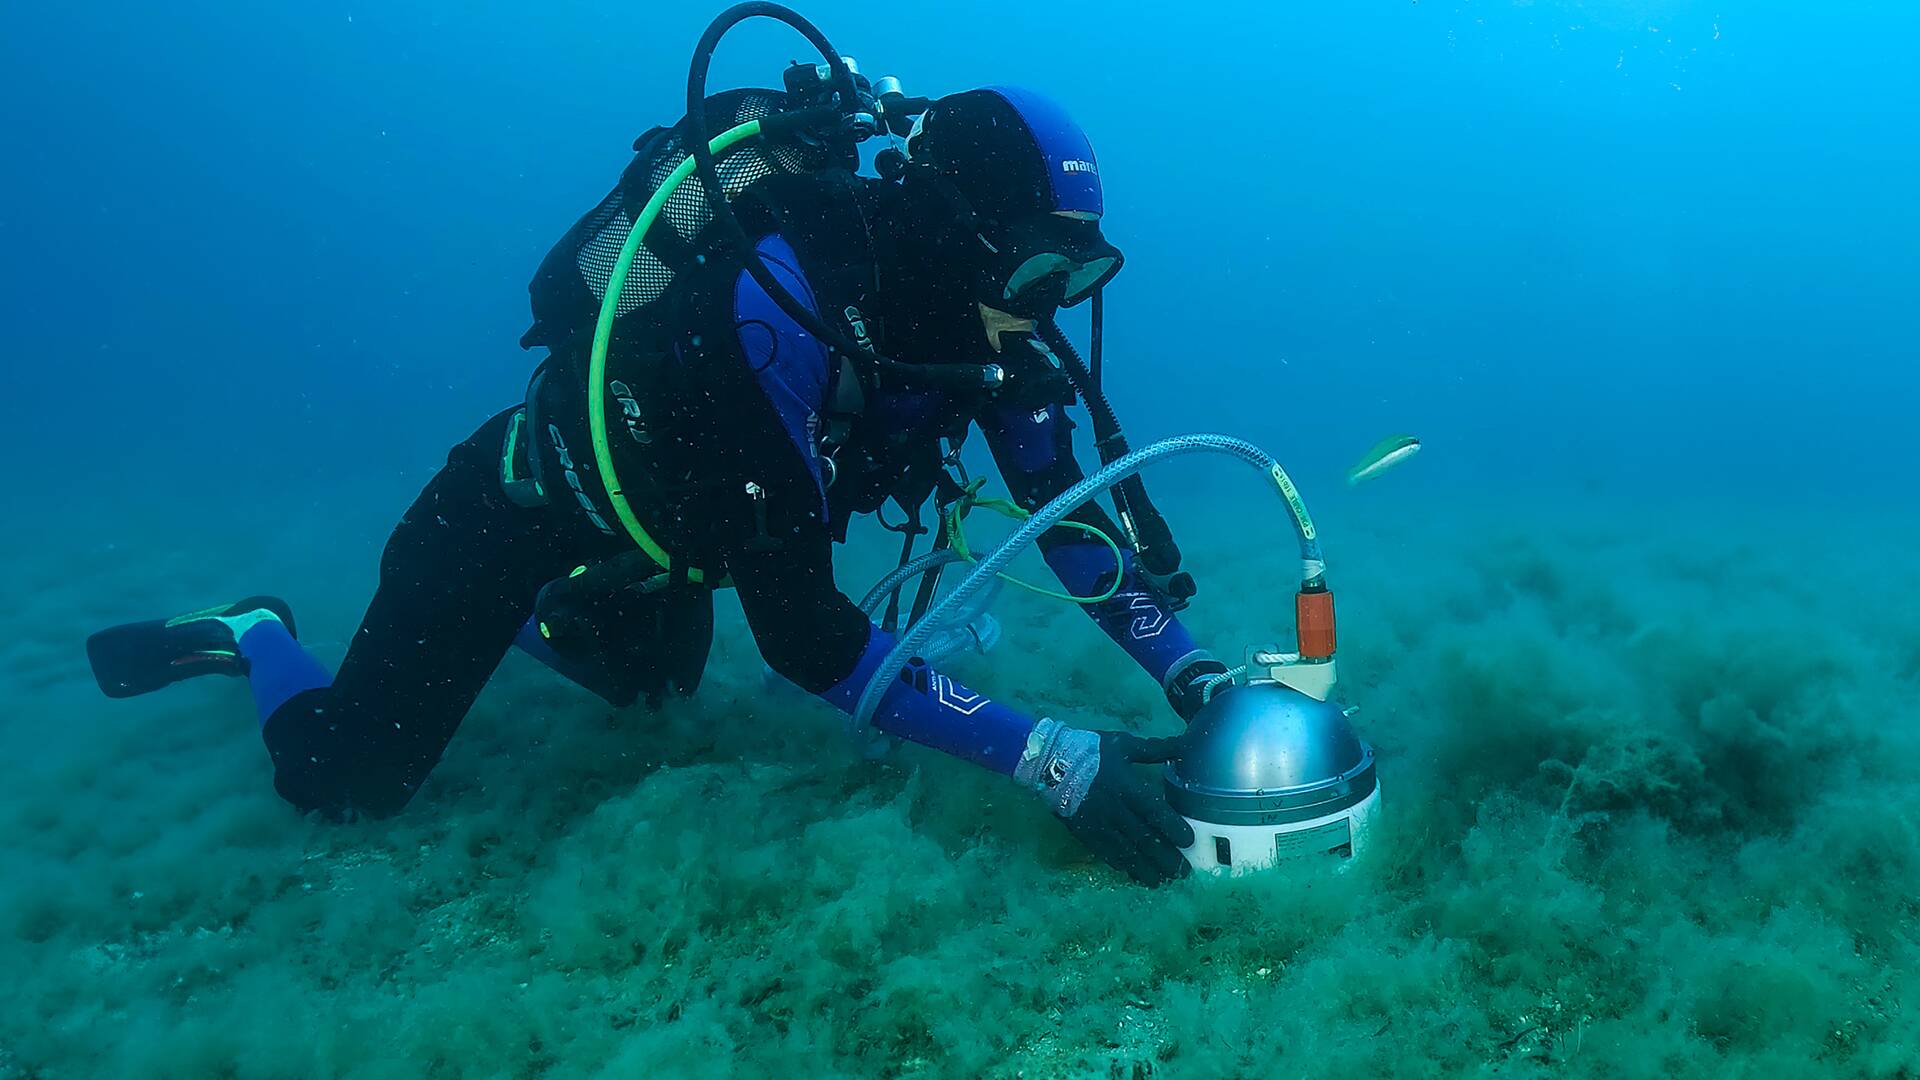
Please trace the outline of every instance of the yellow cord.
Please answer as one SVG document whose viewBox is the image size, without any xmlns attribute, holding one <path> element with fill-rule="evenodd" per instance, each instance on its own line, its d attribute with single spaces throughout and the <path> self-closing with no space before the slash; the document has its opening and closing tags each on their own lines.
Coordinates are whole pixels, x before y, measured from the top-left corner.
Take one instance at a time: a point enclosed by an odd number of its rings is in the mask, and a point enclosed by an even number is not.
<svg viewBox="0 0 1920 1080">
<path fill-rule="evenodd" d="M 963 524 L 964 518 L 975 507 L 992 510 L 1015 521 L 1025 521 L 1031 517 L 1031 513 L 1007 499 L 997 498 L 982 499 L 977 494 L 985 480 L 975 480 L 966 487 L 961 497 L 946 516 L 947 537 L 951 548 L 962 559 L 970 563 L 979 562 L 966 543 Z M 1122 550 L 1112 537 L 1097 527 L 1073 520 L 1063 520 L 1059 524 L 1093 535 L 1103 542 L 1113 553 L 1116 561 L 1116 571 L 1113 581 L 1099 596 L 1083 597 L 1033 584 L 1004 572 L 997 575 L 1003 580 L 1017 587 L 1041 596 L 1085 606 L 1104 602 L 1117 594 L 1125 574 L 1125 558 Z"/>
</svg>

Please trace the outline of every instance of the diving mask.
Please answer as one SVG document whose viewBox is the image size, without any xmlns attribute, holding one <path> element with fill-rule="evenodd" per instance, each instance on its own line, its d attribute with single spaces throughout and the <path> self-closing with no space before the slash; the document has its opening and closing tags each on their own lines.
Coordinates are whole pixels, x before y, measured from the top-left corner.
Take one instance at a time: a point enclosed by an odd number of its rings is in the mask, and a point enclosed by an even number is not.
<svg viewBox="0 0 1920 1080">
<path fill-rule="evenodd" d="M 1036 319 L 1048 317 L 1060 308 L 1077 306 L 1113 279 L 1124 263 L 1124 255 L 1102 236 L 1095 216 L 1061 213 L 1032 215 L 980 234 L 986 249 L 982 301 L 1010 313 Z"/>
</svg>

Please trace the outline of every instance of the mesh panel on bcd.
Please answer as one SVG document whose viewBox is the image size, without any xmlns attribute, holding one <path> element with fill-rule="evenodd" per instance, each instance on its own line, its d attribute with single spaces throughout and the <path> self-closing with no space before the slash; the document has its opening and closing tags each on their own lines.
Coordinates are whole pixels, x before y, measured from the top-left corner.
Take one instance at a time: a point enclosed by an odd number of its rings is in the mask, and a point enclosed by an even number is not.
<svg viewBox="0 0 1920 1080">
<path fill-rule="evenodd" d="M 578 269 L 597 301 L 603 302 L 614 264 L 643 205 L 685 157 L 680 133 L 675 130 L 653 145 L 651 165 L 633 175 L 644 176 L 644 190 L 628 191 L 625 185 L 616 188 L 589 216 L 585 237 L 575 256 Z M 716 172 L 729 201 L 752 184 L 777 173 L 802 173 L 825 168 L 832 158 L 825 150 L 797 144 L 769 144 L 753 141 L 739 145 L 716 161 Z M 616 307 L 616 316 L 626 315 L 659 298 L 671 284 L 675 273 L 643 243 L 637 250 Z M 653 230 L 671 227 L 684 242 L 694 242 L 713 219 L 701 183 L 689 177 L 667 200 Z M 765 91 L 742 91 L 734 101 L 729 119 L 713 128 L 717 131 L 771 115 L 781 106 L 781 95 Z"/>
</svg>

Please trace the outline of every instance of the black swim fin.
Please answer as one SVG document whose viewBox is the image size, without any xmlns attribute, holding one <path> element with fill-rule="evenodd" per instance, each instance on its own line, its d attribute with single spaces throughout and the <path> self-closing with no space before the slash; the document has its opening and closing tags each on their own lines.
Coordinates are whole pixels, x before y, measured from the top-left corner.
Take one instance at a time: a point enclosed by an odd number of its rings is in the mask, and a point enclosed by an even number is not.
<svg viewBox="0 0 1920 1080">
<path fill-rule="evenodd" d="M 86 648 L 94 676 L 103 693 L 116 699 L 141 695 L 191 677 L 210 674 L 242 676 L 248 673 L 247 661 L 239 653 L 235 628 L 271 616 L 286 626 L 289 634 L 297 636 L 289 605 L 276 597 L 254 596 L 235 603 L 164 619 L 128 623 L 100 631 L 87 638 Z"/>
</svg>

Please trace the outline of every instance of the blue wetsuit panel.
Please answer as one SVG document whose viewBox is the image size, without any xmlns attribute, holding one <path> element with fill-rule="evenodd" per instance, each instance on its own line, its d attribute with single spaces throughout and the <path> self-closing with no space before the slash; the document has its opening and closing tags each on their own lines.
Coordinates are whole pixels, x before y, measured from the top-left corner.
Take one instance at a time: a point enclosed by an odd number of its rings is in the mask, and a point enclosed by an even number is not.
<svg viewBox="0 0 1920 1080">
<path fill-rule="evenodd" d="M 735 332 L 748 364 L 820 490 L 823 514 L 825 509 L 824 481 L 815 440 L 819 411 L 827 393 L 829 375 L 828 348 L 782 310 L 752 276 L 742 270 L 734 283 L 733 298 Z M 776 234 L 760 239 L 754 250 L 778 282 L 810 311 L 819 311 L 812 288 L 798 266 L 798 257 L 789 243 Z"/>
<path fill-rule="evenodd" d="M 1191 634 L 1152 590 L 1146 588 L 1129 552 L 1123 552 L 1123 565 L 1116 567 L 1113 551 L 1096 539 L 1077 535 L 1065 541 L 1046 545 L 1043 556 L 1065 589 L 1076 596 L 1093 596 L 1105 591 L 1118 571 L 1122 577 L 1117 594 L 1098 604 L 1083 605 L 1102 630 L 1162 685 L 1180 663 L 1200 650 Z M 1045 473 L 1068 470 L 1045 487 L 1062 490 L 1081 477 L 1077 465 L 1064 458 L 1070 457 L 1069 429 L 1058 405 L 1032 410 L 1009 408 L 992 409 L 980 422 L 999 464 L 1011 484 L 1018 480 L 1032 486 Z"/>
<path fill-rule="evenodd" d="M 733 290 L 734 327 L 743 355 L 821 494 L 822 520 L 826 518 L 825 484 L 815 438 L 831 375 L 828 349 L 777 306 L 752 277 L 743 272 L 735 280 Z M 884 696 L 874 724 L 882 731 L 1011 775 L 1033 724 L 1031 718 L 918 664 Z M 849 712 L 895 642 L 893 638 L 870 624 L 866 645 L 850 673 L 817 695 L 843 712 Z M 771 234 L 757 242 L 755 251 L 779 282 L 808 309 L 817 312 L 819 305 L 788 241 Z M 882 418 L 908 427 L 938 403 L 911 395 L 875 405 Z"/>
<path fill-rule="evenodd" d="M 1030 716 L 997 702 L 915 661 L 884 695 L 872 722 L 880 731 L 963 758 L 1003 774 L 1012 775 L 1034 723 Z M 897 640 L 876 627 L 859 662 L 848 676 L 819 696 L 849 714 Z"/>
</svg>

